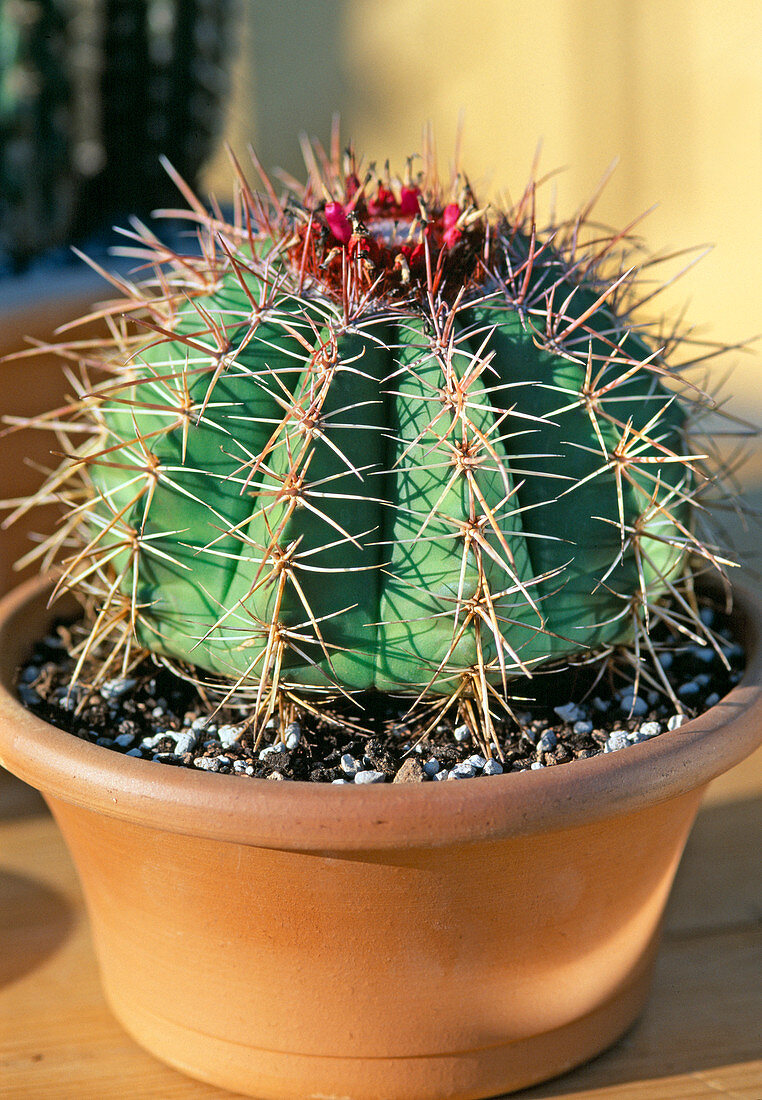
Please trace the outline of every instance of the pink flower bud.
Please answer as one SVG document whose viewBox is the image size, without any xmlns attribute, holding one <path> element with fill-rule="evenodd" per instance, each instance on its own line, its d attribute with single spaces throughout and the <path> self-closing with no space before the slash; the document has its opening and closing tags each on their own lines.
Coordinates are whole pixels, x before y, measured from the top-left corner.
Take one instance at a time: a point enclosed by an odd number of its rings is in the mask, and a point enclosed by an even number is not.
<svg viewBox="0 0 762 1100">
<path fill-rule="evenodd" d="M 341 204 L 337 202 L 331 202 L 326 204 L 324 212 L 327 224 L 335 238 L 343 244 L 349 243 L 352 232 L 351 226 Z"/>
<path fill-rule="evenodd" d="M 457 203 L 450 203 L 444 207 L 442 215 L 443 224 L 445 231 L 451 230 L 457 221 L 461 213 L 461 209 Z"/>
<path fill-rule="evenodd" d="M 446 248 L 451 248 L 461 240 L 462 234 L 460 230 L 453 225 L 444 234 L 442 240 Z"/>
<path fill-rule="evenodd" d="M 404 186 L 401 188 L 400 209 L 400 213 L 406 216 L 414 216 L 419 213 L 419 190 L 414 187 Z"/>
</svg>

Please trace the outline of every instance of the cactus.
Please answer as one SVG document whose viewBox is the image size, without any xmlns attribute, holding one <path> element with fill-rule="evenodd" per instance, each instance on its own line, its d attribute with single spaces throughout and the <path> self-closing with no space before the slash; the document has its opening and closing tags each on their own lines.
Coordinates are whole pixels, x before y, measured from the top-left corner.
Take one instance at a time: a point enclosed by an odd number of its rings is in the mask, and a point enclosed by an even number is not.
<svg viewBox="0 0 762 1100">
<path fill-rule="evenodd" d="M 94 140 L 100 149 L 102 169 L 86 181 L 73 230 L 79 234 L 110 223 L 109 219 L 146 214 L 169 201 L 173 193 L 159 159 L 162 153 L 192 184 L 212 151 L 221 126 L 223 105 L 229 89 L 229 61 L 232 55 L 236 0 L 98 0 L 95 32 L 102 64 L 99 88 L 99 115 L 94 121 Z"/>
<path fill-rule="evenodd" d="M 19 267 L 40 251 L 111 227 L 113 220 L 132 214 L 144 215 L 168 201 L 172 193 L 158 160 L 163 152 L 187 180 L 194 181 L 209 154 L 220 125 L 227 86 L 235 0 L 0 0 L 0 243 Z"/>
<path fill-rule="evenodd" d="M 101 676 L 120 659 L 125 670 L 143 649 L 203 671 L 212 687 L 253 696 L 257 715 L 269 716 L 282 701 L 378 690 L 457 707 L 489 737 L 495 712 L 509 706 L 513 679 L 628 646 L 635 664 L 652 650 L 653 623 L 666 622 L 694 636 L 707 636 L 691 597 L 693 559 L 721 568 L 725 561 L 695 533 L 695 500 L 710 483 L 704 457 L 691 452 L 690 423 L 708 401 L 669 364 L 681 339 L 656 340 L 637 318 L 639 271 L 648 263 L 628 236 L 590 230 L 589 212 L 541 233 L 534 221 L 535 184 L 511 210 L 482 208 L 462 173 L 441 186 L 429 154 L 417 175 L 361 172 L 351 151 L 340 157 L 335 138 L 331 157 L 308 145 L 309 183 L 280 197 L 263 172 L 264 192 L 253 192 L 237 163 L 236 209 L 231 224 L 209 214 L 180 179 L 201 244 L 197 255 L 174 254 L 148 231 L 134 233 L 134 254 L 155 273 L 140 285 L 113 279 L 127 301 L 105 308 L 112 335 L 102 346 L 67 344 L 61 353 L 80 363 L 75 402 L 45 420 L 67 443 L 67 455 L 40 495 L 67 503 L 63 527 L 34 553 L 62 570 L 59 585 L 85 593 L 92 629 L 80 662 L 97 646 L 108 651 Z"/>
<path fill-rule="evenodd" d="M 71 157 L 72 97 L 71 75 L 65 63 L 67 49 L 65 16 L 56 0 L 5 0 L 0 3 L 0 246 L 16 257 L 25 257 L 61 241 L 72 219 L 77 180 Z"/>
</svg>

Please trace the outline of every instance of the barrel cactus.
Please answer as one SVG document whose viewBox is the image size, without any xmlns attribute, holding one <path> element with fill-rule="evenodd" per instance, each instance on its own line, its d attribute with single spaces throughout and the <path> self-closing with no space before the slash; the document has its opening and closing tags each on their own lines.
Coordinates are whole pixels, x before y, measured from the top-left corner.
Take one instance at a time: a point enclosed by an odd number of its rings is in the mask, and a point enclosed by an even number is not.
<svg viewBox="0 0 762 1100">
<path fill-rule="evenodd" d="M 63 239 L 72 219 L 78 178 L 71 153 L 72 109 L 73 98 L 72 75 L 66 62 L 66 17 L 56 0 L 40 0 L 36 3 L 22 0 L 1 0 L 0 5 L 0 246 L 16 259 L 28 256 Z"/>
<path fill-rule="evenodd" d="M 111 228 L 112 220 L 134 214 L 142 216 L 175 197 L 158 156 L 165 154 L 186 179 L 194 180 L 211 152 L 219 130 L 226 93 L 236 11 L 233 0 L 0 0 L 0 246 L 18 268 L 47 249 Z"/>
<path fill-rule="evenodd" d="M 279 194 L 263 173 L 264 190 L 254 192 L 238 166 L 235 214 L 229 223 L 209 213 L 181 181 L 200 242 L 197 252 L 177 256 L 149 233 L 135 235 L 134 252 L 154 275 L 139 284 L 115 281 L 128 300 L 105 308 L 111 336 L 100 345 L 71 343 L 61 351 L 79 363 L 76 400 L 47 421 L 67 441 L 66 456 L 42 494 L 66 502 L 63 526 L 38 553 L 61 568 L 61 585 L 85 593 L 93 626 L 82 659 L 97 645 L 108 652 L 102 675 L 144 650 L 195 668 L 213 688 L 251 696 L 258 715 L 270 715 L 285 698 L 313 707 L 323 698 L 380 691 L 461 708 L 487 737 L 497 710 L 510 706 L 512 681 L 548 667 L 629 646 L 635 663 L 650 652 L 652 623 L 666 618 L 695 634 L 703 629 L 691 596 L 691 559 L 718 564 L 717 554 L 694 534 L 694 500 L 706 484 L 703 457 L 691 453 L 688 430 L 698 391 L 689 391 L 637 314 L 640 252 L 624 235 L 591 232 L 583 216 L 539 232 L 534 219 L 534 183 L 511 210 L 481 207 L 465 175 L 440 183 L 431 157 L 400 178 L 359 168 L 352 153 L 328 155 L 308 147 L 309 183 Z"/>
</svg>

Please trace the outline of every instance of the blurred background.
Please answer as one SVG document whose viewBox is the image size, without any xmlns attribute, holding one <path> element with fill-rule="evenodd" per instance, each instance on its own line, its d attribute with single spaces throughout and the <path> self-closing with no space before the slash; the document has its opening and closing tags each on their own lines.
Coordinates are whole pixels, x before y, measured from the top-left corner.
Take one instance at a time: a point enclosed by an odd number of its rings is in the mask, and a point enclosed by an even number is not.
<svg viewBox="0 0 762 1100">
<path fill-rule="evenodd" d="M 0 0 L 0 348 L 7 352 L 28 332 L 40 336 L 103 291 L 69 255 L 72 240 L 102 261 L 111 242 L 110 225 L 176 200 L 175 189 L 156 166 L 161 151 L 201 190 L 224 202 L 233 193 L 223 138 L 244 158 L 252 144 L 263 163 L 301 176 L 300 131 L 328 142 L 332 112 L 341 112 L 342 134 L 367 159 L 398 166 L 421 147 L 422 125 L 433 122 L 442 169 L 447 169 L 463 115 L 463 163 L 481 199 L 521 193 L 541 141 L 539 174 L 562 167 L 544 194 L 562 218 L 580 208 L 615 159 L 619 163 L 597 206 L 599 220 L 621 227 L 658 203 L 638 229 L 650 247 L 659 253 L 712 244 L 700 263 L 656 300 L 657 312 L 683 316 L 700 337 L 728 344 L 749 341 L 761 331 L 762 7 L 757 0 L 546 0 L 535 4 L 510 0 L 278 0 Z M 716 367 L 734 414 L 762 424 L 759 344 L 750 351 L 729 351 Z M 42 400 L 44 365 L 15 371 L 0 400 L 2 410 L 24 415 Z M 27 490 L 18 435 L 2 442 L 0 497 Z M 761 501 L 762 463 L 758 446 L 743 475 L 752 503 Z M 739 532 L 743 545 L 755 546 L 759 533 Z"/>
</svg>

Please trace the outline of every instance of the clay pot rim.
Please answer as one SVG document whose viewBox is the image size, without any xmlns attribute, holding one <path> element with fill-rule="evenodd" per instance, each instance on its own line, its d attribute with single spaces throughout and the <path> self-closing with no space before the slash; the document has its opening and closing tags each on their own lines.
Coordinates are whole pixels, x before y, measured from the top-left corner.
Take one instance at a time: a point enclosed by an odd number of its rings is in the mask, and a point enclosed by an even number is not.
<svg viewBox="0 0 762 1100">
<path fill-rule="evenodd" d="M 17 666 L 56 613 L 46 607 L 50 579 L 35 578 L 0 601 L 0 764 L 49 796 L 140 825 L 177 833 L 288 850 L 344 852 L 439 846 L 566 829 L 587 822 L 636 811 L 701 787 L 751 753 L 762 741 L 762 599 L 744 587 L 734 587 L 734 606 L 747 652 L 747 667 L 741 682 L 713 708 L 678 729 L 628 749 L 545 769 L 442 784 L 330 785 L 296 781 L 277 784 L 265 780 L 161 766 L 82 741 L 34 716 L 16 699 L 12 681 Z"/>
</svg>

